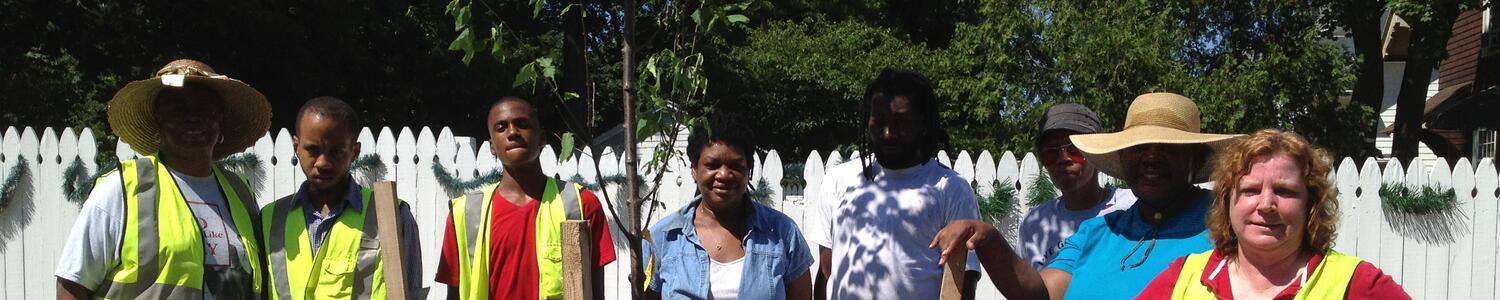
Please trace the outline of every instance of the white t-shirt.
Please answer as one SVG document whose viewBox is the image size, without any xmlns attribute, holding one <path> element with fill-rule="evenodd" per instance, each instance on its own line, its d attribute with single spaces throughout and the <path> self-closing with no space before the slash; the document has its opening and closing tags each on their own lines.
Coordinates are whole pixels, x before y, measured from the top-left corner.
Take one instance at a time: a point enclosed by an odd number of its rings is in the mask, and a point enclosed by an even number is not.
<svg viewBox="0 0 1500 300">
<path fill-rule="evenodd" d="M 975 194 L 969 183 L 952 170 L 934 161 L 908 168 L 888 170 L 871 161 L 873 180 L 866 180 L 861 173 L 862 165 L 858 159 L 832 168 L 825 176 L 817 198 L 816 218 L 807 225 L 809 241 L 831 250 L 831 269 L 827 292 L 830 299 L 939 299 L 944 266 L 939 263 L 941 250 L 928 248 L 935 235 L 950 222 L 955 220 L 979 218 Z M 965 270 L 979 271 L 978 260 L 970 250 Z"/>
<path fill-rule="evenodd" d="M 1106 189 L 1107 196 L 1104 200 L 1092 207 L 1076 211 L 1067 209 L 1060 196 L 1037 206 L 1027 213 L 1019 229 L 1021 240 L 1019 253 L 1035 269 L 1040 271 L 1054 257 L 1064 241 L 1075 233 L 1079 225 L 1085 220 L 1128 208 L 1136 202 L 1136 196 L 1128 189 Z"/>
<path fill-rule="evenodd" d="M 748 254 L 734 261 L 725 263 L 710 259 L 709 277 L 710 281 L 710 291 L 709 298 L 716 300 L 730 300 L 737 299 L 739 295 L 740 285 L 743 275 L 743 270 L 745 258 L 749 256 Z"/>
<path fill-rule="evenodd" d="M 96 185 L 83 205 L 56 266 L 55 276 L 75 282 L 98 293 L 115 263 L 123 236 L 125 211 L 123 196 L 124 190 L 119 173 L 115 172 L 106 176 Z M 232 220 L 224 197 L 215 177 L 194 177 L 170 171 L 193 212 L 203 233 L 205 256 L 204 286 L 206 299 L 248 297 L 252 288 L 248 257 L 238 232 L 230 229 L 224 220 Z M 254 228 L 237 228 L 242 232 L 253 232 Z"/>
</svg>

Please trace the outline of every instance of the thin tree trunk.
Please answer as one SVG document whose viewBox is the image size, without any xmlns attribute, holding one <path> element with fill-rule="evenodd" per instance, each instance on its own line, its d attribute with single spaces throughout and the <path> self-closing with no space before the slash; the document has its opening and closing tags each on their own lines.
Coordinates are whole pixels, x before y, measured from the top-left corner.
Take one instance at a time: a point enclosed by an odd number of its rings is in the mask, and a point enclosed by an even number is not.
<svg viewBox="0 0 1500 300">
<path fill-rule="evenodd" d="M 579 96 L 571 101 L 564 101 L 563 108 L 569 111 L 576 112 L 569 119 L 570 125 L 582 141 L 575 145 L 585 145 L 591 142 L 593 135 L 591 101 L 592 96 L 588 89 L 590 79 L 587 52 L 587 36 L 585 22 L 587 12 L 585 0 L 574 0 L 570 2 L 571 8 L 562 18 L 563 24 L 563 55 L 562 64 L 563 74 L 560 89 L 565 93 L 572 93 Z"/>
<path fill-rule="evenodd" d="M 637 190 L 638 175 L 637 171 L 638 159 L 635 130 L 636 126 L 635 106 L 636 86 L 636 62 L 634 44 L 635 22 L 637 9 L 635 0 L 622 0 L 623 17 L 622 56 L 623 81 L 622 85 L 624 124 L 623 130 L 625 149 L 624 157 L 625 171 L 625 194 L 628 212 L 627 217 L 628 221 L 627 234 L 636 237 L 640 236 L 642 219 L 640 220 L 642 203 Z M 642 268 L 642 243 L 638 240 L 633 240 L 630 246 L 631 254 L 631 265 L 630 286 L 633 300 L 642 298 L 644 275 Z"/>
</svg>

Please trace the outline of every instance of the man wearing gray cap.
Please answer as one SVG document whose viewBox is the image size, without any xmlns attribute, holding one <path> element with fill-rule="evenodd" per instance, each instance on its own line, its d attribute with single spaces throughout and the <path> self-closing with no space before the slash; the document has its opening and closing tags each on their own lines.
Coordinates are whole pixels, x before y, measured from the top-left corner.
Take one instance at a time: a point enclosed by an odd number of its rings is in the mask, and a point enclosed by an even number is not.
<svg viewBox="0 0 1500 300">
<path fill-rule="evenodd" d="M 1062 192 L 1061 196 L 1040 204 L 1027 213 L 1020 227 L 1020 253 L 1033 269 L 1040 271 L 1055 256 L 1063 241 L 1073 234 L 1084 220 L 1128 208 L 1136 202 L 1134 194 L 1127 190 L 1101 187 L 1098 181 L 1098 171 L 1070 141 L 1070 136 L 1102 132 L 1098 116 L 1084 105 L 1073 103 L 1053 105 L 1039 121 L 1038 136 L 1034 144 L 1037 157 L 1055 186 Z"/>
</svg>

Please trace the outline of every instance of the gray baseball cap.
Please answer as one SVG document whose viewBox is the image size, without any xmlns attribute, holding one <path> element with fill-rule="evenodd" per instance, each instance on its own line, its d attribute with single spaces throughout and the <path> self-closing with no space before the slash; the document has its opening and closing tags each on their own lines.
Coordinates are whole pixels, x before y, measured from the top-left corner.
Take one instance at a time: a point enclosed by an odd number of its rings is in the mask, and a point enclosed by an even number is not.
<svg viewBox="0 0 1500 300">
<path fill-rule="evenodd" d="M 1097 133 L 1103 130 L 1098 117 L 1094 112 L 1085 106 L 1077 103 L 1062 103 L 1051 106 L 1044 115 L 1039 122 L 1039 129 L 1036 136 L 1038 141 L 1047 131 L 1060 129 L 1073 131 L 1079 133 Z"/>
</svg>

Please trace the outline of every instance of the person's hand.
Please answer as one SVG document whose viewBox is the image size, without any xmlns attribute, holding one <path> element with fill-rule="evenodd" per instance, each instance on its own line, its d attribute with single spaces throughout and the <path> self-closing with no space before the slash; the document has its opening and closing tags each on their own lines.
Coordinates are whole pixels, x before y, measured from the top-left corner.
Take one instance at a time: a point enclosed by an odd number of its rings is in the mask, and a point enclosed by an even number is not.
<svg viewBox="0 0 1500 300">
<path fill-rule="evenodd" d="M 943 250 L 939 262 L 944 265 L 951 253 L 958 253 L 958 255 L 965 255 L 967 250 L 981 247 L 994 238 L 998 237 L 999 233 L 991 224 L 978 220 L 959 220 L 951 222 L 942 229 L 934 238 L 928 248 L 937 248 Z"/>
</svg>

